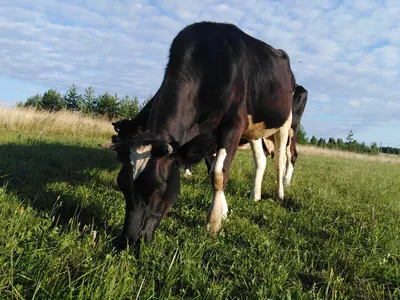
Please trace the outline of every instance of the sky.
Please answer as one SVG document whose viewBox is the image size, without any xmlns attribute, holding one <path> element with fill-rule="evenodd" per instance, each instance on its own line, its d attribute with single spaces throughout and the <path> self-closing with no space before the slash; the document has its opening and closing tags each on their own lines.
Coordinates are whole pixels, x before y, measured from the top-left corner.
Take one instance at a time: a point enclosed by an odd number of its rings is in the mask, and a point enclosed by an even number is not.
<svg viewBox="0 0 400 300">
<path fill-rule="evenodd" d="M 143 100 L 157 91 L 163 77 L 170 44 L 178 32 L 186 26 L 197 21 L 216 21 L 233 23 L 249 34 L 277 48 L 284 49 L 290 56 L 292 68 L 298 84 L 302 85 L 310 92 L 302 120 L 307 136 L 345 138 L 350 129 L 354 131 L 354 138 L 369 145 L 374 141 L 385 146 L 400 147 L 400 17 L 400 1 L 359 0 L 343 1 L 318 0 L 296 1 L 237 0 L 225 1 L 203 0 L 143 0 L 131 1 L 109 0 L 68 0 L 64 1 L 46 0 L 29 1 L 17 0 L 0 0 L 0 106 L 12 106 L 18 101 L 25 101 L 27 97 L 55 88 L 63 94 L 73 82 L 82 94 L 89 85 L 93 87 L 96 94 L 107 92 L 135 96 Z"/>
</svg>

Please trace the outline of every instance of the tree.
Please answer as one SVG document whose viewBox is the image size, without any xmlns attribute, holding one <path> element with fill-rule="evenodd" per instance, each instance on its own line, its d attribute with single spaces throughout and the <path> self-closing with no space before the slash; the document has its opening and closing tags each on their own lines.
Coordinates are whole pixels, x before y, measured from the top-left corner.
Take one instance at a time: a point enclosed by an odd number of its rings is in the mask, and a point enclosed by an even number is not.
<svg viewBox="0 0 400 300">
<path fill-rule="evenodd" d="M 69 110 L 76 111 L 81 110 L 81 109 L 83 105 L 83 97 L 77 93 L 77 88 L 75 84 L 72 84 L 72 86 L 70 86 L 64 97 L 65 105 L 66 103 L 66 108 Z"/>
<path fill-rule="evenodd" d="M 60 93 L 53 89 L 49 89 L 49 90 L 45 92 L 42 98 L 43 109 L 53 111 L 57 111 L 62 109 L 65 107 L 65 103 L 63 102 L 62 97 Z"/>
<path fill-rule="evenodd" d="M 300 124 L 298 128 L 297 135 L 297 143 L 302 144 L 306 144 L 308 143 L 308 139 L 306 133 L 302 124 Z"/>
<path fill-rule="evenodd" d="M 83 97 L 83 101 L 82 110 L 84 113 L 93 113 L 95 112 L 96 102 L 96 98 L 94 95 L 94 91 L 92 87 L 90 85 L 89 87 L 85 89 L 85 93 Z"/>
<path fill-rule="evenodd" d="M 126 95 L 120 100 L 119 105 L 119 115 L 124 118 L 127 119 L 131 119 L 135 117 L 139 112 L 140 111 L 138 98 L 136 96 L 132 99 L 127 95 Z"/>
<path fill-rule="evenodd" d="M 354 138 L 353 139 L 354 134 L 352 130 L 350 128 L 350 130 L 346 138 L 346 143 L 349 144 L 353 142 Z"/>
<path fill-rule="evenodd" d="M 42 96 L 40 94 L 36 94 L 36 95 L 29 97 L 23 105 L 25 107 L 34 107 L 38 109 L 41 109 L 43 107 Z"/>
<path fill-rule="evenodd" d="M 149 95 L 149 97 L 141 103 L 141 104 L 139 108 L 141 111 L 147 103 L 153 98 L 153 95 Z"/>
<path fill-rule="evenodd" d="M 373 154 L 377 154 L 379 153 L 379 149 L 376 142 L 373 142 L 371 145 L 371 153 Z"/>
<path fill-rule="evenodd" d="M 342 138 L 338 138 L 337 141 L 337 147 L 340 149 L 344 149 L 345 147 L 345 146 L 344 142 Z"/>
<path fill-rule="evenodd" d="M 310 141 L 311 144 L 314 145 L 318 145 L 318 141 L 316 137 L 313 135 Z"/>
<path fill-rule="evenodd" d="M 106 92 L 105 94 L 101 95 L 97 98 L 96 112 L 97 114 L 107 116 L 109 120 L 113 119 L 117 116 L 118 112 L 118 105 L 117 101 L 115 97 Z"/>
<path fill-rule="evenodd" d="M 330 137 L 328 141 L 328 147 L 331 148 L 335 148 L 336 146 L 336 142 L 334 138 L 332 137 Z"/>
<path fill-rule="evenodd" d="M 321 147 L 326 147 L 326 142 L 324 138 L 320 138 L 318 141 L 318 146 Z"/>
</svg>

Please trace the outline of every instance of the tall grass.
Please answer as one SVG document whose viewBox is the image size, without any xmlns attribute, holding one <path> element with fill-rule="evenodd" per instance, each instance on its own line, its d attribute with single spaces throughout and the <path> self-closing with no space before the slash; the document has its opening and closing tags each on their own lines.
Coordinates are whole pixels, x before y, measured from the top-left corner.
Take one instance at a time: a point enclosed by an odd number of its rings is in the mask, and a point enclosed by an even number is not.
<svg viewBox="0 0 400 300">
<path fill-rule="evenodd" d="M 32 108 L 0 108 L 0 130 L 11 131 L 26 133 L 38 133 L 44 135 L 62 134 L 76 136 L 107 136 L 114 132 L 113 128 L 110 122 L 100 118 L 93 118 L 80 113 L 75 113 L 68 111 L 51 112 L 45 111 L 39 111 Z"/>
<path fill-rule="evenodd" d="M 346 159 L 360 159 L 366 161 L 376 161 L 388 163 L 400 163 L 400 155 L 380 153 L 377 155 L 370 155 L 361 153 L 357 153 L 348 151 L 333 149 L 326 148 L 322 148 L 314 146 L 298 145 L 298 149 L 299 155 L 316 156 L 326 156 L 339 158 Z"/>
</svg>

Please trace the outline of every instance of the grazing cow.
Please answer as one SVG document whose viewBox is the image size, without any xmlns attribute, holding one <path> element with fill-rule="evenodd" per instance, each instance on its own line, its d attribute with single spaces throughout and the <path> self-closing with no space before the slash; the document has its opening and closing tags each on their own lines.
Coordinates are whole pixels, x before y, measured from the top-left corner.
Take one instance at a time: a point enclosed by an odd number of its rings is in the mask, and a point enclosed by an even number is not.
<svg viewBox="0 0 400 300">
<path fill-rule="evenodd" d="M 277 182 L 276 195 L 282 201 L 284 197 L 283 176 L 285 161 L 285 150 L 292 119 L 292 98 L 295 87 L 295 79 L 291 70 L 289 58 L 285 51 L 273 47 L 247 34 L 234 25 L 210 22 L 200 22 L 188 26 L 178 33 L 171 44 L 169 58 L 162 83 L 154 100 L 145 132 L 123 141 L 114 140 L 112 144 L 103 147 L 116 151 L 122 165 L 117 182 L 126 199 L 126 213 L 122 236 L 132 243 L 142 236 L 148 244 L 152 241 L 155 230 L 176 199 L 180 189 L 179 166 L 196 164 L 206 157 L 216 153 L 209 175 L 213 191 L 212 203 L 207 216 L 207 228 L 213 236 L 220 231 L 222 220 L 227 217 L 228 208 L 224 193 L 228 181 L 229 169 L 238 147 L 241 138 L 252 141 L 274 135 Z"/>
<path fill-rule="evenodd" d="M 118 133 L 117 137 L 119 141 L 125 140 L 137 134 L 145 129 L 149 118 L 152 105 L 154 100 L 154 96 L 134 118 L 129 120 L 127 119 L 123 119 L 112 123 L 114 130 Z M 191 176 L 192 166 L 185 166 L 185 176 Z"/>
</svg>

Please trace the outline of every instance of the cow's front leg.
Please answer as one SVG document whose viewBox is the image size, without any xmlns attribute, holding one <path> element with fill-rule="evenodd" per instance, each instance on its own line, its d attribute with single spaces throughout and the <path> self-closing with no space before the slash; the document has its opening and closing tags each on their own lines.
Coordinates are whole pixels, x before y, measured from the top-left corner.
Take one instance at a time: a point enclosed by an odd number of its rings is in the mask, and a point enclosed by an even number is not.
<svg viewBox="0 0 400 300">
<path fill-rule="evenodd" d="M 234 131 L 232 131 L 223 136 L 222 140 L 219 145 L 216 155 L 211 167 L 209 174 L 213 190 L 213 196 L 212 203 L 207 216 L 207 228 L 211 235 L 215 236 L 221 229 L 223 220 L 227 218 L 228 214 L 228 207 L 224 192 L 228 179 L 229 173 L 229 169 L 238 147 L 240 138 L 240 132 Z"/>
</svg>

